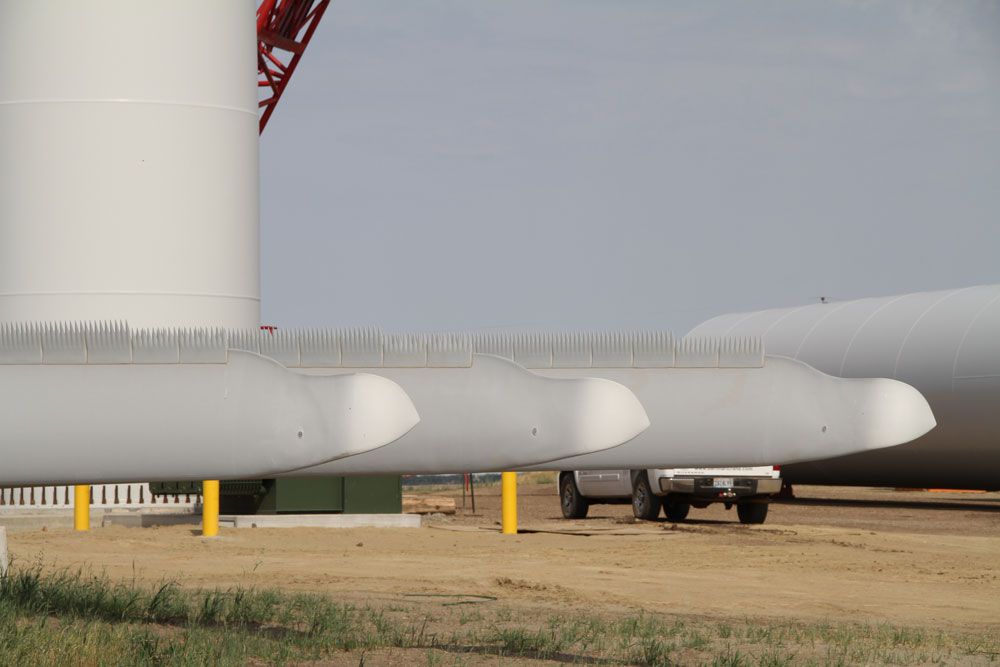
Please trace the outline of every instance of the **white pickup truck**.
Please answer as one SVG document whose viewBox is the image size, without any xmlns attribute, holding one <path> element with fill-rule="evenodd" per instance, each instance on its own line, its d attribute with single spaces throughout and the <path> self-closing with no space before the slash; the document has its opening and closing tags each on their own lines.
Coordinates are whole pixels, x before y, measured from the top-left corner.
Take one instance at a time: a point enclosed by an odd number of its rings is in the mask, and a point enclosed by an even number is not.
<svg viewBox="0 0 1000 667">
<path fill-rule="evenodd" d="M 772 466 L 755 467 L 564 471 L 559 474 L 558 482 L 563 516 L 568 519 L 585 518 L 591 504 L 631 502 L 635 518 L 647 520 L 657 519 L 661 506 L 668 521 L 679 522 L 684 520 L 692 507 L 703 508 L 712 503 L 724 503 L 728 510 L 735 505 L 740 522 L 746 524 L 761 524 L 766 520 L 769 498 L 781 490 L 780 468 Z"/>
</svg>

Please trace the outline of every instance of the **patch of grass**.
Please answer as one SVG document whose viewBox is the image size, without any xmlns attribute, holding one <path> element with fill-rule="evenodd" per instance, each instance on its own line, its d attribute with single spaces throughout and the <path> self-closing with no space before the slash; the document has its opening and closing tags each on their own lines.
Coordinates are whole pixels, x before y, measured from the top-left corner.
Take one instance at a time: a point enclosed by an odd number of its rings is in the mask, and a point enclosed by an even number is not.
<svg viewBox="0 0 1000 667">
<path fill-rule="evenodd" d="M 879 664 L 906 665 L 1000 665 L 1000 638 L 995 631 L 961 632 L 885 624 L 776 622 L 756 619 L 709 620 L 699 617 L 647 613 L 610 614 L 525 612 L 498 605 L 479 606 L 474 610 L 444 605 L 432 608 L 389 603 L 382 606 L 341 604 L 328 596 L 241 588 L 229 590 L 188 590 L 173 581 L 147 587 L 81 571 L 48 571 L 39 566 L 12 569 L 0 579 L 0 654 L 5 665 L 112 665 L 284 664 L 328 659 L 347 652 L 351 664 L 362 664 L 374 656 L 401 656 L 431 665 L 478 664 L 483 658 L 552 660 L 556 662 L 601 665 L 716 665 L 728 667 Z"/>
<path fill-rule="evenodd" d="M 535 484 L 539 485 L 543 484 L 552 485 L 556 484 L 558 475 L 558 471 L 531 471 L 519 473 L 517 479 L 519 485 L 531 485 Z"/>
<path fill-rule="evenodd" d="M 463 614 L 459 618 L 459 623 L 462 625 L 475 622 L 482 621 L 485 617 L 477 610 Z"/>
<path fill-rule="evenodd" d="M 626 656 L 626 662 L 634 664 L 647 665 L 659 667 L 673 664 L 672 655 L 676 648 L 675 644 L 656 637 L 648 636 L 640 638 L 638 642 Z"/>
<path fill-rule="evenodd" d="M 517 656 L 544 654 L 550 647 L 547 636 L 539 631 L 531 631 L 524 628 L 514 628 L 510 629 L 497 629 L 494 635 L 487 639 L 487 643 L 497 644 L 500 655 Z"/>
<path fill-rule="evenodd" d="M 727 645 L 725 652 L 714 656 L 711 664 L 715 667 L 746 667 L 749 663 L 747 657 L 740 652 Z"/>
<path fill-rule="evenodd" d="M 682 646 L 689 649 L 702 650 L 711 645 L 711 641 L 708 636 L 699 630 L 694 630 L 686 634 L 682 643 Z"/>
</svg>

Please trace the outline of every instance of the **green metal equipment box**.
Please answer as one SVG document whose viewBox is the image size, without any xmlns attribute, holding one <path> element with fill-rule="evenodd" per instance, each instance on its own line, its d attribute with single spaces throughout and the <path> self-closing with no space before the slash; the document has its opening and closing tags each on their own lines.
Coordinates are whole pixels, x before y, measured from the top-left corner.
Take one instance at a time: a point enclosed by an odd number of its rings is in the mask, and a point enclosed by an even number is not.
<svg viewBox="0 0 1000 667">
<path fill-rule="evenodd" d="M 344 477 L 344 512 L 349 514 L 402 513 L 402 478 L 398 475 L 383 475 L 385 476 Z"/>
<path fill-rule="evenodd" d="M 339 513 L 344 511 L 343 493 L 344 485 L 344 478 L 340 477 L 322 478 L 278 479 L 268 481 L 267 490 L 259 499 L 256 509 L 253 513 L 260 514 L 298 513 Z"/>
<path fill-rule="evenodd" d="M 153 482 L 149 483 L 151 495 L 172 495 L 177 494 L 181 495 L 185 494 L 200 495 L 202 492 L 202 486 L 201 482 L 195 481 L 186 481 L 182 482 Z"/>
<path fill-rule="evenodd" d="M 322 477 L 262 480 L 263 484 L 254 493 L 230 494 L 220 493 L 220 512 L 227 513 L 268 514 L 301 513 L 346 513 L 353 514 L 402 513 L 402 499 L 401 476 L 389 476 L 343 477 Z"/>
<path fill-rule="evenodd" d="M 384 476 L 342 477 L 318 477 L 287 479 L 233 480 L 220 482 L 220 512 L 226 514 L 338 513 L 365 514 L 402 512 L 402 488 L 400 475 Z M 192 493 L 201 494 L 201 482 L 159 482 L 150 484 L 151 492 L 157 494 Z"/>
</svg>

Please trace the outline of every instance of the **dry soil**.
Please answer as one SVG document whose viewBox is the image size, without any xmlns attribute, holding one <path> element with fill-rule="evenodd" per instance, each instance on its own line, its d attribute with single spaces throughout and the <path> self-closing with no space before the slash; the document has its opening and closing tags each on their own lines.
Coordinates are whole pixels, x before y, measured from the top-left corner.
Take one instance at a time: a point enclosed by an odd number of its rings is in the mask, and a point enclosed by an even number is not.
<svg viewBox="0 0 1000 667">
<path fill-rule="evenodd" d="M 104 571 L 113 578 L 158 582 L 174 578 L 186 586 L 214 588 L 247 585 L 325 592 L 348 602 L 441 605 L 440 595 L 494 597 L 509 608 L 535 612 L 576 610 L 612 614 L 644 610 L 721 618 L 749 616 L 785 620 L 867 621 L 968 629 L 1000 626 L 1000 493 L 948 493 L 800 486 L 796 500 L 772 504 L 766 524 L 746 527 L 720 505 L 693 511 L 686 523 L 634 522 L 629 505 L 595 505 L 586 520 L 562 520 L 554 484 L 523 484 L 519 490 L 520 535 L 500 535 L 499 487 L 476 488 L 476 512 L 458 490 L 432 492 L 454 495 L 459 511 L 454 516 L 429 516 L 420 529 L 223 529 L 218 538 L 201 538 L 196 526 L 96 528 L 86 534 L 58 528 L 9 534 L 10 551 L 16 561 Z"/>
</svg>

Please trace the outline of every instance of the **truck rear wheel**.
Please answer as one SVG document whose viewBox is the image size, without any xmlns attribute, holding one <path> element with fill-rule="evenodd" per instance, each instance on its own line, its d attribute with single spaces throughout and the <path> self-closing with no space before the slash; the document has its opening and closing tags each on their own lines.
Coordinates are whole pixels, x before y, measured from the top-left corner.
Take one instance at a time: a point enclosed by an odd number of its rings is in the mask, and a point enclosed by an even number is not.
<svg viewBox="0 0 1000 667">
<path fill-rule="evenodd" d="M 768 510 L 768 503 L 764 502 L 753 502 L 749 503 L 739 503 L 736 508 L 740 522 L 744 524 L 762 524 L 765 522 Z"/>
<path fill-rule="evenodd" d="M 691 508 L 690 502 L 677 501 L 673 502 L 663 502 L 664 513 L 668 521 L 673 522 L 681 522 L 685 520 L 688 515 Z"/>
<path fill-rule="evenodd" d="M 562 515 L 567 519 L 581 519 L 586 517 L 589 507 L 589 503 L 585 498 L 581 496 L 575 481 L 573 473 L 563 474 L 560 480 L 560 492 Z"/>
<path fill-rule="evenodd" d="M 633 482 L 632 504 L 634 516 L 638 519 L 647 520 L 655 520 L 659 515 L 661 504 L 661 499 L 652 493 L 648 480 L 648 475 L 644 469 L 638 474 Z"/>
</svg>

